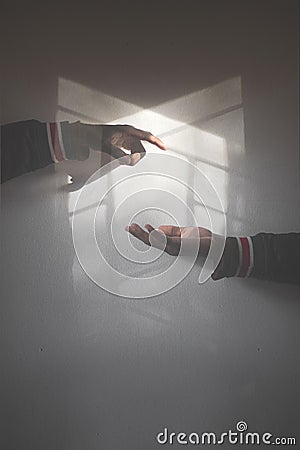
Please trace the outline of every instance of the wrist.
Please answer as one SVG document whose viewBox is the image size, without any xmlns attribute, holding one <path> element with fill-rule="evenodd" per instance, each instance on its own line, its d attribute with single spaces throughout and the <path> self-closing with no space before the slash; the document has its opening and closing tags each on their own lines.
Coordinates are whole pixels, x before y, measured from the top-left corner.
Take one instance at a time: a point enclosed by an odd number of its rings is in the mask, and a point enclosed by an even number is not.
<svg viewBox="0 0 300 450">
<path fill-rule="evenodd" d="M 78 121 L 70 124 L 70 131 L 72 151 L 72 159 L 82 161 L 88 158 L 89 154 L 89 146 L 87 132 L 87 125 Z"/>
<path fill-rule="evenodd" d="M 223 254 L 217 267 L 212 275 L 213 280 L 217 280 L 226 277 L 232 277 L 236 275 L 239 265 L 239 252 L 238 245 L 236 237 L 227 237 L 226 240 L 224 249 Z"/>
<path fill-rule="evenodd" d="M 102 149 L 103 131 L 104 125 L 85 124 L 81 124 L 82 127 L 81 132 L 89 148 L 96 151 L 101 151 Z"/>
</svg>

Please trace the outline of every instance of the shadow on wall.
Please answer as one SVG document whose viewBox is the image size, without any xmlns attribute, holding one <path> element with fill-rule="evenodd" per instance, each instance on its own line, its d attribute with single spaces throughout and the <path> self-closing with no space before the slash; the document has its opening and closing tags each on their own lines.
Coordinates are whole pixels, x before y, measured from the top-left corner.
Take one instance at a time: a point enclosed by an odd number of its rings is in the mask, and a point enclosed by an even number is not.
<svg viewBox="0 0 300 450">
<path fill-rule="evenodd" d="M 171 154 L 177 155 L 195 165 L 210 181 L 221 199 L 223 209 L 215 209 L 213 199 L 203 206 L 200 201 L 185 188 L 184 192 L 168 180 L 163 180 L 161 188 L 182 198 L 183 204 L 194 212 L 198 225 L 212 229 L 210 221 L 222 223 L 224 209 L 231 223 L 231 228 L 243 227 L 243 216 L 241 194 L 239 193 L 239 203 L 234 201 L 235 192 L 230 192 L 231 179 L 238 176 L 237 171 L 231 173 L 230 163 L 232 159 L 238 160 L 235 164 L 240 168 L 243 161 L 244 147 L 243 115 L 240 77 L 234 77 L 216 85 L 162 104 L 150 109 L 145 109 L 86 87 L 75 82 L 59 78 L 58 91 L 58 105 L 57 120 L 87 120 L 91 122 L 128 123 L 143 129 L 149 129 L 164 140 Z M 119 191 L 115 188 L 101 213 L 103 232 L 102 241 L 109 242 L 109 237 L 103 239 L 106 230 L 110 228 L 110 220 L 115 211 L 122 202 L 124 187 L 119 186 Z M 79 186 L 72 170 L 73 163 L 66 162 L 57 167 L 58 171 L 69 171 L 75 181 L 75 192 L 70 194 L 69 205 L 69 212 L 71 215 L 78 196 L 76 189 L 82 185 L 82 175 Z M 92 173 L 98 168 L 97 155 L 93 154 L 88 161 L 76 167 L 86 175 Z M 201 192 L 201 187 L 192 172 L 185 172 L 178 167 L 178 172 L 188 186 Z M 162 223 L 156 222 L 161 213 L 157 212 L 150 221 L 151 215 L 146 218 L 144 223 L 150 222 L 157 226 Z M 156 209 L 162 209 L 161 197 L 157 194 Z M 115 255 L 111 265 L 119 267 L 118 263 L 119 255 Z M 141 211 L 148 207 L 143 201 L 137 208 Z M 185 226 L 192 225 L 182 219 L 179 225 Z M 134 267 L 132 273 L 141 275 L 139 268 Z M 161 180 L 152 181 L 153 186 L 159 187 Z M 136 191 L 146 187 L 136 184 Z M 164 155 L 162 154 L 161 161 L 163 174 Z M 107 254 L 112 252 L 111 246 L 105 250 Z M 147 145 L 149 152 L 157 152 Z M 160 174 L 160 167 L 153 168 Z M 107 181 L 113 182 L 114 174 Z M 237 203 L 241 210 L 236 211 Z M 225 232 L 220 228 L 219 234 Z M 85 211 L 75 211 L 81 214 Z M 120 229 L 124 230 L 124 223 Z"/>
<path fill-rule="evenodd" d="M 149 130 L 164 140 L 167 145 L 169 154 L 177 155 L 197 166 L 200 171 L 208 177 L 219 195 L 232 230 L 239 232 L 245 220 L 243 204 L 241 196 L 243 179 L 242 168 L 244 157 L 244 127 L 241 88 L 241 77 L 235 77 L 210 87 L 164 103 L 148 110 L 94 90 L 73 81 L 60 78 L 58 85 L 58 101 L 57 120 L 79 120 L 94 123 L 128 123 L 140 128 Z M 188 206 L 196 213 L 200 225 L 209 227 L 207 216 L 198 200 L 192 196 L 188 202 Z M 98 163 L 96 154 L 92 156 L 85 166 L 90 169 L 85 170 L 81 168 L 86 175 L 93 173 Z M 193 189 L 195 181 L 186 173 L 188 183 Z M 68 170 L 68 162 L 60 165 L 59 170 Z M 157 152 L 150 146 L 146 145 L 149 152 Z M 239 184 L 238 197 L 236 189 L 230 188 Z"/>
</svg>

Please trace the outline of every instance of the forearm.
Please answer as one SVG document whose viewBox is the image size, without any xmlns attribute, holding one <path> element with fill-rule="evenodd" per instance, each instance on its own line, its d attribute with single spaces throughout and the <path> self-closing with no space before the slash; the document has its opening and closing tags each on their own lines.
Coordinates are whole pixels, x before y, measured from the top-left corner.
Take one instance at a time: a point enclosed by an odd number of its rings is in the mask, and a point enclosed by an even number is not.
<svg viewBox="0 0 300 450">
<path fill-rule="evenodd" d="M 276 234 L 270 233 L 260 233 L 254 236 L 241 238 L 227 237 L 223 255 L 217 268 L 211 278 L 217 280 L 226 277 L 249 277 L 280 282 L 299 284 L 300 237 L 299 233 Z"/>
<path fill-rule="evenodd" d="M 50 164 L 57 163 L 66 160 L 85 160 L 89 155 L 89 147 L 85 131 L 86 124 L 63 122 L 50 122 L 46 123 L 35 120 L 26 121 L 6 124 L 1 126 L 1 183 L 30 171 L 45 167 Z"/>
</svg>

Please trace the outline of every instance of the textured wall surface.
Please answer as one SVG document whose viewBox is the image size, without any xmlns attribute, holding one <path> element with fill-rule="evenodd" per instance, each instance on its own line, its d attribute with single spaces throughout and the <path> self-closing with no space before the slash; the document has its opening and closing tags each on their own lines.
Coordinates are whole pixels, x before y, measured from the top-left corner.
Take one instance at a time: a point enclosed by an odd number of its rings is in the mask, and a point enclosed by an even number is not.
<svg viewBox="0 0 300 450">
<path fill-rule="evenodd" d="M 250 431 L 268 431 L 278 436 L 297 436 L 299 415 L 299 291 L 296 287 L 252 280 L 225 280 L 198 285 L 195 269 L 179 286 L 164 294 L 146 300 L 129 300 L 109 294 L 91 282 L 78 264 L 72 242 L 70 216 L 81 183 L 99 161 L 94 154 L 87 163 L 50 167 L 5 183 L 2 187 L 2 284 L 1 331 L 2 361 L 1 404 L 4 415 L 1 425 L 0 441 L 4 450 L 43 450 L 150 449 L 159 447 L 154 437 L 165 427 L 174 432 L 206 431 L 225 432 L 240 420 L 246 420 Z M 79 119 L 94 122 L 129 122 L 164 136 L 167 143 L 185 152 L 184 141 L 191 138 L 190 148 L 214 180 L 226 206 L 229 234 L 253 234 L 260 231 L 282 232 L 299 230 L 299 172 L 297 138 L 298 71 L 297 66 L 297 7 L 294 1 L 202 1 L 182 3 L 179 7 L 175 2 L 140 3 L 107 9 L 85 5 L 47 12 L 42 4 L 37 8 L 7 12 L 5 38 L 2 107 L 3 121 L 13 121 L 33 117 L 43 120 Z M 207 134 L 214 136 L 216 154 L 205 139 Z M 74 185 L 67 185 L 67 172 L 74 176 Z M 181 131 L 168 134 L 177 125 Z"/>
</svg>

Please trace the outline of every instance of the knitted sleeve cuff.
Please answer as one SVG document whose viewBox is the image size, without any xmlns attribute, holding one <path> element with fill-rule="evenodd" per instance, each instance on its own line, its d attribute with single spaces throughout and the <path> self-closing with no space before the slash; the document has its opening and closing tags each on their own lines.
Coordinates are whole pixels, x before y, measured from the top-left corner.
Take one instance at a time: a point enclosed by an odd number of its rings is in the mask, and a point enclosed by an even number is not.
<svg viewBox="0 0 300 450">
<path fill-rule="evenodd" d="M 227 237 L 223 254 L 218 266 L 212 275 L 212 280 L 218 280 L 225 277 L 240 277 L 244 278 L 250 276 L 254 266 L 254 256 L 252 238 L 250 237 Z"/>
<path fill-rule="evenodd" d="M 86 136 L 82 125 L 80 122 L 70 123 L 66 121 L 64 122 L 52 122 L 46 123 L 47 135 L 49 148 L 52 161 L 56 163 L 66 160 L 79 160 L 81 161 L 87 159 L 89 155 L 89 148 Z"/>
</svg>

